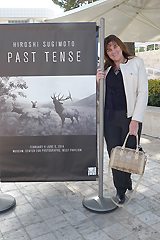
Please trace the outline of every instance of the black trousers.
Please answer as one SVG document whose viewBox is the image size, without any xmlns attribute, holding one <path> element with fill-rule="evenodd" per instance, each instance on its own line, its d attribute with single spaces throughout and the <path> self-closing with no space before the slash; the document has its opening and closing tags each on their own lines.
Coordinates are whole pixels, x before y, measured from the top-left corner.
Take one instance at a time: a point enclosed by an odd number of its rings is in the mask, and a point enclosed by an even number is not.
<svg viewBox="0 0 160 240">
<path fill-rule="evenodd" d="M 111 149 L 117 146 L 122 146 L 124 142 L 126 136 L 129 131 L 129 125 L 131 121 L 131 118 L 127 118 L 127 115 L 125 111 L 114 111 L 111 118 L 105 118 L 104 123 L 104 136 L 106 141 L 108 154 L 110 158 Z M 114 169 L 112 169 L 113 179 L 114 185 L 116 189 L 118 194 L 124 194 L 131 183 L 131 175 L 132 174 L 121 171 Z M 135 149 L 136 147 L 136 137 L 131 135 L 130 135 L 127 142 L 126 146 L 130 148 Z M 138 137 L 140 141 L 140 137 L 142 128 L 142 123 L 139 123 Z"/>
</svg>

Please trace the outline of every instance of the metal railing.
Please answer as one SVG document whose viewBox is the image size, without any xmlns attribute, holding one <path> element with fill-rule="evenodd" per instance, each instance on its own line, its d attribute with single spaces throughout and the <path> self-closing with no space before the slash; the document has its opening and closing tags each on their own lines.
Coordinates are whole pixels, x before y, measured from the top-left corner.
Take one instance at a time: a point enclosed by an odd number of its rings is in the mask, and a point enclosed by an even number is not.
<svg viewBox="0 0 160 240">
<path fill-rule="evenodd" d="M 160 69 L 152 68 L 147 67 L 146 70 L 148 78 L 149 79 L 160 79 Z"/>
</svg>

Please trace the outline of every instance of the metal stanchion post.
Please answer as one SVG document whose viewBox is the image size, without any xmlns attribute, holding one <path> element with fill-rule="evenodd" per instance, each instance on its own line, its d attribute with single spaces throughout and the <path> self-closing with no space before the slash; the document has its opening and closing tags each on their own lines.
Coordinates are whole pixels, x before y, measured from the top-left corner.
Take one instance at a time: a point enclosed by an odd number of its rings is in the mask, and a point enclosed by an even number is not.
<svg viewBox="0 0 160 240">
<path fill-rule="evenodd" d="M 16 202 L 15 198 L 11 196 L 8 194 L 6 194 L 0 193 L 0 214 L 9 210 L 13 208 L 14 206 L 15 208 Z M 0 186 L 1 184 L 1 178 L 0 180 Z M 1 189 L 1 185 L 0 187 Z"/>
<path fill-rule="evenodd" d="M 101 213 L 106 212 L 110 212 L 116 209 L 117 207 L 118 206 L 114 204 L 110 198 L 105 198 L 103 195 L 103 163 L 104 143 L 104 138 L 103 134 L 104 130 L 103 128 L 104 124 L 103 125 L 104 118 L 103 114 L 104 110 L 104 82 L 102 79 L 100 82 L 100 86 L 99 109 L 99 149 L 99 190 L 98 196 L 95 196 L 85 197 L 82 202 L 83 206 L 92 211 Z M 100 21 L 100 67 L 103 71 L 104 69 L 104 27 L 105 23 L 104 18 L 101 18 Z"/>
</svg>

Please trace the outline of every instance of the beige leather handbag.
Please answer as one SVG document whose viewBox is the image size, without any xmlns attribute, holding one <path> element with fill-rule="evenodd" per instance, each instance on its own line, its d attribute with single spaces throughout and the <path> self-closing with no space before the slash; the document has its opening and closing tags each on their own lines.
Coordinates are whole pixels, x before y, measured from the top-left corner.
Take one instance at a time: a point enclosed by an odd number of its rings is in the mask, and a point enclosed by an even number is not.
<svg viewBox="0 0 160 240">
<path fill-rule="evenodd" d="M 111 168 L 126 172 L 131 173 L 142 175 L 143 175 L 147 159 L 145 154 L 143 151 L 139 151 L 138 144 L 138 134 L 136 137 L 136 149 L 125 148 L 126 144 L 126 143 L 129 136 L 129 133 L 128 133 L 125 139 L 122 147 L 120 146 L 116 146 L 116 147 L 112 149 L 110 158 L 109 163 L 110 168 Z"/>
</svg>

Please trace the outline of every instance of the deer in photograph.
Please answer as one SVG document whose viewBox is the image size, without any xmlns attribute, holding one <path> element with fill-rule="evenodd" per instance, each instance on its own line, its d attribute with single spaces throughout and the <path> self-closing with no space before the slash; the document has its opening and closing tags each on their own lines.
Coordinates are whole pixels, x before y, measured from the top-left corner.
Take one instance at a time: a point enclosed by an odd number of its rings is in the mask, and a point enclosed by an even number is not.
<svg viewBox="0 0 160 240">
<path fill-rule="evenodd" d="M 37 106 L 37 101 L 31 101 L 32 105 L 32 108 L 36 108 L 37 107 L 36 104 Z"/>
<path fill-rule="evenodd" d="M 69 91 L 69 96 L 68 96 L 64 98 L 64 95 L 60 96 L 60 93 L 57 97 L 55 94 L 52 96 L 50 97 L 52 98 L 55 109 L 55 110 L 61 119 L 62 123 L 62 127 L 64 123 L 66 118 L 69 118 L 72 122 L 73 124 L 74 120 L 74 117 L 78 123 L 79 121 L 79 113 L 77 109 L 70 109 L 63 107 L 63 102 L 69 99 L 73 100 L 72 99 L 70 92 Z"/>
</svg>

